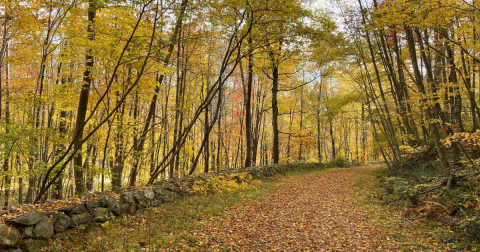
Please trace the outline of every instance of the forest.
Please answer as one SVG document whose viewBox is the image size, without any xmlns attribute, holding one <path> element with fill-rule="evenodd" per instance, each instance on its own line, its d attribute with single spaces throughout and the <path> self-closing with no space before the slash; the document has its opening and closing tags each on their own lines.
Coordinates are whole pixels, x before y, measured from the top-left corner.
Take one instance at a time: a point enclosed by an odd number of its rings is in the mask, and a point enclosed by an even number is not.
<svg viewBox="0 0 480 252">
<path fill-rule="evenodd" d="M 339 167 L 382 163 L 388 168 L 384 177 L 385 201 L 410 200 L 414 205 L 426 194 L 442 187 L 448 190 L 465 181 L 472 184 L 450 196 L 457 199 L 465 197 L 477 205 L 480 156 L 480 82 L 480 36 L 477 31 L 480 20 L 480 3 L 475 0 L 362 0 L 355 1 L 269 0 L 4 0 L 0 4 L 0 181 L 2 204 L 5 209 L 15 205 L 41 203 L 51 199 L 67 199 L 92 191 L 102 192 L 125 186 L 151 185 L 158 180 L 245 167 L 259 167 L 275 164 L 323 163 Z"/>
<path fill-rule="evenodd" d="M 179 177 L 193 173 L 271 164 L 343 158 L 361 162 L 372 156 L 374 151 L 364 146 L 374 141 L 367 135 L 367 119 L 359 107 L 349 105 L 357 92 L 348 92 L 335 83 L 336 71 L 334 57 L 342 49 L 346 49 L 345 42 L 328 13 L 308 8 L 308 3 L 297 1 L 86 1 L 49 1 L 5 1 L 2 6 L 1 91 L 2 191 L 6 208 L 14 194 L 19 203 L 39 203 L 50 197 L 60 199 L 93 190 L 102 191 L 115 187 L 151 184 L 158 179 Z M 337 91 L 346 94 L 337 97 Z"/>
</svg>

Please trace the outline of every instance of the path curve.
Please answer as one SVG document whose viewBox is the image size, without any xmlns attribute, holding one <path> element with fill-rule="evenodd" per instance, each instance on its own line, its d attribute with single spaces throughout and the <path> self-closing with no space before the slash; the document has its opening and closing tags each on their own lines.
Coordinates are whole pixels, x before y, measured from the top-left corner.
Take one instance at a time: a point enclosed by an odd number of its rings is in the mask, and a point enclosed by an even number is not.
<svg viewBox="0 0 480 252">
<path fill-rule="evenodd" d="M 205 251 L 223 251 L 227 250 L 240 251 L 397 251 L 390 241 L 382 240 L 379 230 L 369 222 L 374 213 L 358 203 L 358 188 L 356 184 L 362 174 L 376 168 L 368 167 L 332 170 L 315 174 L 311 176 L 306 176 L 283 179 L 284 184 L 271 195 L 260 201 L 254 202 L 232 214 L 230 218 L 217 218 L 206 222 L 202 231 L 197 233 L 199 239 Z"/>
</svg>

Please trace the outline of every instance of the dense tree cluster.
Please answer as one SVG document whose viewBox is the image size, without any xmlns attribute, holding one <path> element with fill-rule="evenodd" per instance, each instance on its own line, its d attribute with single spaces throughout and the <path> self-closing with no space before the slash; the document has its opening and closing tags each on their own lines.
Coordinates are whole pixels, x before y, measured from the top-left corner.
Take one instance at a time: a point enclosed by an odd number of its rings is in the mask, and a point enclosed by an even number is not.
<svg viewBox="0 0 480 252">
<path fill-rule="evenodd" d="M 29 0 L 25 1 L 3 1 L 0 5 L 0 175 L 5 208 L 12 202 L 29 203 L 78 195 L 88 190 L 103 190 L 128 185 L 151 184 L 159 179 L 179 177 L 194 173 L 271 164 L 316 161 L 351 162 L 362 163 L 383 158 L 391 169 L 407 164 L 424 151 L 433 148 L 443 169 L 452 171 L 463 163 L 475 166 L 478 158 L 479 109 L 477 24 L 479 5 L 476 1 L 456 0 L 441 1 L 377 0 L 338 3 L 338 27 L 331 12 L 313 9 L 310 1 L 294 0 L 138 0 Z"/>
<path fill-rule="evenodd" d="M 477 30 L 479 7 L 478 2 L 461 0 L 437 1 L 424 0 L 420 1 L 403 0 L 399 1 L 363 1 L 359 0 L 353 8 L 345 8 L 344 16 L 351 40 L 354 44 L 350 68 L 351 80 L 355 81 L 361 89 L 364 104 L 371 116 L 371 126 L 382 155 L 392 169 L 406 164 L 429 149 L 434 149 L 441 167 L 452 175 L 454 170 L 461 166 L 478 167 L 478 149 L 479 112 L 478 75 L 479 67 L 477 42 L 479 38 Z M 446 188 L 450 188 L 451 178 Z"/>
<path fill-rule="evenodd" d="M 315 45 L 329 48 L 340 42 L 340 36 L 334 32 L 336 26 L 325 13 L 316 14 L 303 1 L 195 0 L 168 1 L 164 0 L 123 1 L 119 0 L 41 0 L 37 1 L 3 1 L 0 5 L 1 22 L 0 55 L 0 92 L 1 185 L 5 208 L 12 202 L 27 203 L 41 202 L 50 197 L 61 198 L 79 195 L 88 190 L 107 190 L 113 187 L 152 183 L 158 179 L 239 167 L 312 160 L 328 148 L 323 140 L 323 111 L 318 105 L 328 92 L 316 92 L 320 86 L 328 86 L 324 76 L 318 74 L 317 65 L 328 66 L 332 59 L 322 62 Z"/>
</svg>

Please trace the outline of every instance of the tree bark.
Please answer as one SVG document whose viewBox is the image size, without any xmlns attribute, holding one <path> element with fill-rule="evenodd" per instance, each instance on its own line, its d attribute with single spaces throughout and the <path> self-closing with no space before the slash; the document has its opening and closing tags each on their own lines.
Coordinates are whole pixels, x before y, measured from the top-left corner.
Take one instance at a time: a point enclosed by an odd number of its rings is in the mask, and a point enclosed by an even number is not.
<svg viewBox="0 0 480 252">
<path fill-rule="evenodd" d="M 279 114 L 278 107 L 278 103 L 277 98 L 278 92 L 279 78 L 279 74 L 278 61 L 277 63 L 273 52 L 271 53 L 272 67 L 272 117 L 273 139 L 273 148 L 272 153 L 273 157 L 273 164 L 279 164 L 279 136 L 278 115 Z"/>
<path fill-rule="evenodd" d="M 75 186 L 76 195 L 79 195 L 85 191 L 85 183 L 84 179 L 85 172 L 82 167 L 82 142 L 86 116 L 88 108 L 88 103 L 90 88 L 92 81 L 92 72 L 94 64 L 94 52 L 93 48 L 89 48 L 86 53 L 85 60 L 85 70 L 83 76 L 83 82 L 78 105 L 75 125 L 74 136 L 75 140 L 73 148 L 79 151 L 73 159 L 74 168 Z M 94 20 L 96 16 L 96 8 L 97 8 L 95 0 L 89 0 L 88 11 L 88 28 L 87 26 L 88 40 L 92 43 L 95 39 L 95 35 Z"/>
<path fill-rule="evenodd" d="M 415 82 L 420 93 L 421 93 L 425 96 L 428 96 L 423 83 L 423 78 L 420 72 L 417 59 L 415 43 L 413 35 L 412 29 L 405 24 L 405 29 L 410 56 L 412 63 L 412 67 L 414 71 L 415 77 Z M 438 155 L 442 165 L 445 170 L 451 170 L 451 166 L 446 152 L 443 146 L 440 141 L 441 140 L 440 135 L 438 122 L 432 122 L 430 124 L 432 131 L 435 146 L 437 150 Z M 427 106 L 426 111 L 427 120 L 432 120 L 437 119 L 434 115 L 430 106 Z M 421 100 L 425 103 L 425 98 Z"/>
<path fill-rule="evenodd" d="M 245 118 L 246 134 L 246 148 L 245 167 L 251 167 L 252 155 L 252 119 L 251 100 L 252 94 L 253 72 L 253 56 L 251 51 L 248 56 L 248 68 L 247 87 L 245 101 L 245 110 L 246 114 Z M 248 43 L 251 47 L 252 43 L 252 39 L 250 35 L 248 39 Z"/>
</svg>

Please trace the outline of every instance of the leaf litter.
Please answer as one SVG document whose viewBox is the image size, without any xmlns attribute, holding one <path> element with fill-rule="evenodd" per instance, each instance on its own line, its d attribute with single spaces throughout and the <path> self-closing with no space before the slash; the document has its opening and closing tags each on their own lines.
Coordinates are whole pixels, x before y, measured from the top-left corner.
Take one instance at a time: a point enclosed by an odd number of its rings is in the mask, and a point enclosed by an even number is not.
<svg viewBox="0 0 480 252">
<path fill-rule="evenodd" d="M 233 209 L 228 216 L 221 216 L 203 221 L 200 229 L 191 232 L 199 241 L 195 250 L 210 251 L 222 251 L 226 250 L 243 251 L 399 251 L 394 242 L 387 237 L 380 227 L 375 226 L 372 220 L 376 215 L 372 210 L 362 206 L 358 199 L 358 188 L 356 184 L 363 174 L 379 167 L 363 167 L 352 169 L 339 169 L 318 173 L 312 176 L 304 176 L 280 179 L 281 186 L 274 193 L 262 200 L 254 202 L 240 209 Z"/>
</svg>

